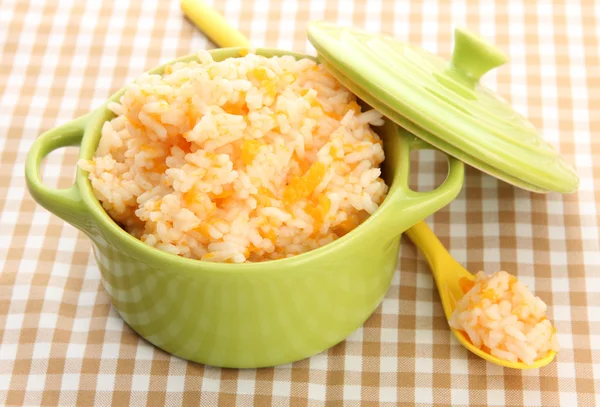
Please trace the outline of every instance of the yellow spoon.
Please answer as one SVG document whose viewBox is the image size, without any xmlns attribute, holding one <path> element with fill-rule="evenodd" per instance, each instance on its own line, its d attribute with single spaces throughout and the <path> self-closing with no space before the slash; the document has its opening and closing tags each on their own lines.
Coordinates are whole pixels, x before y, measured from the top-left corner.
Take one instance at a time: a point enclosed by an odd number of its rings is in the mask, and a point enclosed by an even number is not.
<svg viewBox="0 0 600 407">
<path fill-rule="evenodd" d="M 463 294 L 460 284 L 460 279 L 465 278 L 469 280 L 474 280 L 474 276 L 456 262 L 445 249 L 441 243 L 429 228 L 423 220 L 406 231 L 407 235 L 421 250 L 425 255 L 431 267 L 447 320 L 451 317 L 452 313 Z M 250 43 L 246 37 L 230 25 L 226 21 L 218 12 L 201 0 L 179 0 L 184 14 L 219 47 L 249 47 Z M 551 362 L 555 356 L 555 352 L 550 352 L 546 357 L 535 361 L 533 365 L 528 365 L 518 362 L 511 362 L 498 358 L 475 347 L 462 332 L 452 329 L 454 334 L 463 345 L 472 352 L 490 362 L 507 367 L 521 369 L 539 368 Z"/>
<path fill-rule="evenodd" d="M 180 6 L 185 15 L 215 44 L 219 47 L 223 48 L 232 47 L 249 47 L 249 41 L 244 35 L 229 24 L 219 12 L 201 0 L 180 0 Z"/>
<path fill-rule="evenodd" d="M 421 251 L 427 259 L 436 283 L 446 318 L 449 319 L 464 293 L 461 287 L 461 280 L 474 281 L 474 275 L 464 268 L 451 256 L 425 222 L 423 221 L 418 223 L 405 232 L 406 234 Z M 543 358 L 536 360 L 531 366 L 521 362 L 513 362 L 498 358 L 478 348 L 472 344 L 464 332 L 451 328 L 452 332 L 462 345 L 475 354 L 488 361 L 506 367 L 520 369 L 533 369 L 542 367 L 548 364 L 554 359 L 556 352 L 551 351 Z"/>
</svg>

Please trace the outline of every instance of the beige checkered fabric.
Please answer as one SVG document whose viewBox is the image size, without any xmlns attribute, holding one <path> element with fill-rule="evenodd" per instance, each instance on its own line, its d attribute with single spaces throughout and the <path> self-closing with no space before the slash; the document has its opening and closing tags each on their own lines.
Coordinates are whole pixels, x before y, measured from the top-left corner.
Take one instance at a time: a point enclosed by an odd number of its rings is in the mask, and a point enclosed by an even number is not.
<svg viewBox="0 0 600 407">
<path fill-rule="evenodd" d="M 542 129 L 546 137 L 575 165 L 582 181 L 579 192 L 570 196 L 530 194 L 469 168 L 464 189 L 455 201 L 426 220 L 458 261 L 472 271 L 504 269 L 518 276 L 549 304 L 562 348 L 555 362 L 541 370 L 515 371 L 489 364 L 466 351 L 450 334 L 427 264 L 407 238 L 402 246 L 398 271 L 382 305 L 360 330 L 327 352 L 287 366 L 256 370 L 225 370 L 189 363 L 154 348 L 129 329 L 111 306 L 86 237 L 36 204 L 26 190 L 23 165 L 28 148 L 40 133 L 89 111 L 141 72 L 163 62 L 213 45 L 181 14 L 177 0 L 0 0 L 0 405 L 15 406 L 159 405 L 356 406 L 419 405 L 600 406 L 600 249 L 598 205 L 600 197 L 600 3 L 593 1 L 529 1 L 305 0 L 214 0 L 212 4 L 256 44 L 314 53 L 305 36 L 307 20 L 323 19 L 389 33 L 447 57 L 451 51 L 453 26 L 463 25 L 487 38 L 511 55 L 509 63 L 483 79 Z M 77 150 L 71 147 L 52 154 L 43 169 L 46 185 L 66 188 L 73 179 Z M 417 157 L 413 185 L 429 189 L 445 177 L 445 166 L 430 152 Z"/>
</svg>

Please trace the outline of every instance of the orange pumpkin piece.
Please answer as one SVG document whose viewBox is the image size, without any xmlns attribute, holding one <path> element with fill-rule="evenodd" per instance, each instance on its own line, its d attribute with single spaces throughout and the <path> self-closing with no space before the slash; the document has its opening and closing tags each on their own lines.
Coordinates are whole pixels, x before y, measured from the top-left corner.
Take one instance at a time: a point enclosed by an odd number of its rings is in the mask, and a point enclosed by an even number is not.
<svg viewBox="0 0 600 407">
<path fill-rule="evenodd" d="M 258 153 L 260 148 L 263 144 L 261 141 L 250 139 L 244 141 L 241 147 L 241 158 L 245 165 L 250 165 Z"/>
<path fill-rule="evenodd" d="M 322 181 L 324 177 L 326 169 L 324 164 L 321 162 L 315 162 L 304 175 L 297 177 L 293 177 L 285 188 L 284 191 L 283 196 L 285 203 L 292 204 L 301 199 L 307 198 L 316 188 Z"/>
</svg>

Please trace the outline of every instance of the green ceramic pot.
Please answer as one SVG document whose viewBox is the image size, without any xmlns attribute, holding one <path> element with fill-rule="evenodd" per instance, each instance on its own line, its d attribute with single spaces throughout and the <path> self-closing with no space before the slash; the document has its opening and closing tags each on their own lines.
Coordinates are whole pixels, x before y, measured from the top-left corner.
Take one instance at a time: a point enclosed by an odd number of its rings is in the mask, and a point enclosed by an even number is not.
<svg viewBox="0 0 600 407">
<path fill-rule="evenodd" d="M 299 360 L 321 352 L 342 341 L 369 317 L 379 305 L 390 285 L 397 263 L 401 233 L 446 205 L 460 192 L 464 178 L 464 163 L 449 157 L 449 173 L 444 183 L 434 191 L 418 193 L 408 188 L 410 150 L 430 147 L 389 121 L 379 131 L 385 147 L 384 178 L 391 187 L 387 197 L 376 213 L 349 234 L 323 247 L 291 258 L 260 263 L 224 264 L 187 259 L 166 253 L 146 245 L 121 229 L 105 212 L 94 194 L 85 172 L 78 168 L 74 185 L 66 189 L 50 189 L 41 183 L 38 171 L 41 162 L 51 151 L 66 146 L 80 146 L 79 157 L 87 159 L 92 157 L 99 141 L 102 124 L 114 116 L 104 105 L 93 112 L 41 135 L 29 151 L 26 164 L 26 180 L 31 194 L 40 205 L 84 232 L 90 238 L 105 289 L 124 321 L 149 342 L 168 352 L 188 360 L 216 366 L 242 368 L 272 366 Z M 212 50 L 214 60 L 239 56 L 239 48 Z M 257 53 L 265 56 L 290 54 L 298 58 L 307 56 L 271 49 L 258 49 Z M 116 102 L 124 89 L 109 98 Z M 177 61 L 191 61 L 195 56 L 187 56 Z M 164 65 L 149 72 L 161 73 Z"/>
</svg>

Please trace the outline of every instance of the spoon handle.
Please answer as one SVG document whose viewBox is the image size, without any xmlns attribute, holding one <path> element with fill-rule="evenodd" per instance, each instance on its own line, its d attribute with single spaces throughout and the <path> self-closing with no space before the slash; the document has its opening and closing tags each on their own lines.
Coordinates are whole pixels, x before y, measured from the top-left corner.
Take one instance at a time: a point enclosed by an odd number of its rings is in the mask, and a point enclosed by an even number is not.
<svg viewBox="0 0 600 407">
<path fill-rule="evenodd" d="M 414 225 L 405 232 L 406 234 L 421 251 L 427 259 L 434 277 L 437 283 L 440 276 L 446 268 L 445 266 L 449 266 L 454 261 L 446 249 L 424 220 Z"/>
<path fill-rule="evenodd" d="M 230 25 L 220 13 L 202 0 L 181 0 L 180 3 L 181 8 L 185 15 L 213 41 L 217 47 L 249 47 L 251 42 L 240 32 Z"/>
</svg>

